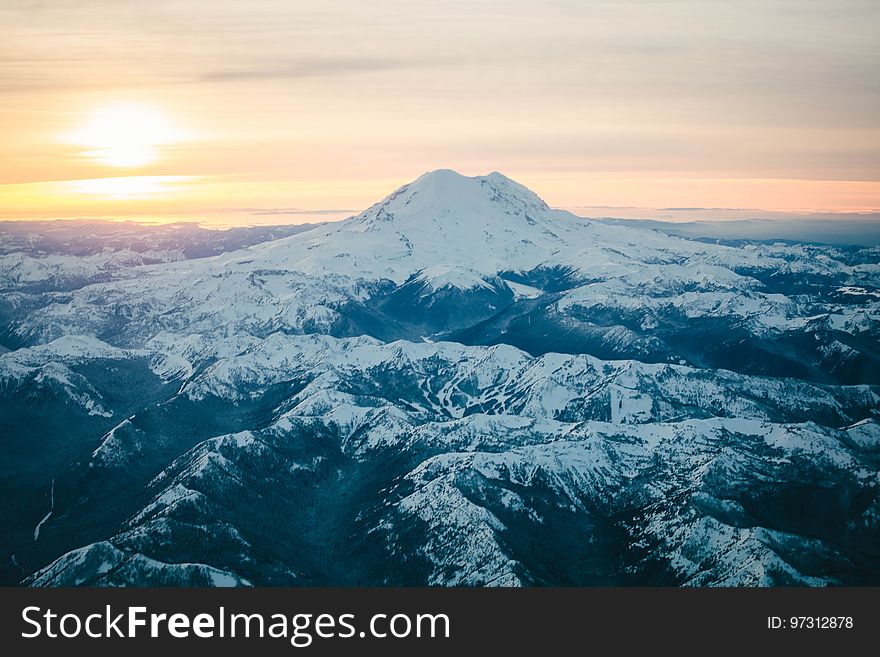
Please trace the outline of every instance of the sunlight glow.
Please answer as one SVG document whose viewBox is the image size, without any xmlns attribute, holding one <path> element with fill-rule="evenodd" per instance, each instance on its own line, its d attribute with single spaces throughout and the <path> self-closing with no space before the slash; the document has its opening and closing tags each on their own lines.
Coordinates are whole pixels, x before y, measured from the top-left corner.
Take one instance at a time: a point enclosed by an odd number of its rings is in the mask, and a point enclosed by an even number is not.
<svg viewBox="0 0 880 657">
<path fill-rule="evenodd" d="M 193 178 L 188 176 L 131 176 L 127 177 L 117 177 L 69 181 L 70 190 L 76 193 L 121 200 L 136 200 L 169 193 L 175 191 L 174 187 Z"/>
<path fill-rule="evenodd" d="M 160 111 L 148 106 L 134 105 L 114 105 L 97 110 L 87 123 L 68 136 L 68 141 L 87 148 L 79 154 L 108 166 L 122 168 L 133 168 L 148 165 L 160 158 L 162 148 L 181 141 L 184 136 Z"/>
</svg>

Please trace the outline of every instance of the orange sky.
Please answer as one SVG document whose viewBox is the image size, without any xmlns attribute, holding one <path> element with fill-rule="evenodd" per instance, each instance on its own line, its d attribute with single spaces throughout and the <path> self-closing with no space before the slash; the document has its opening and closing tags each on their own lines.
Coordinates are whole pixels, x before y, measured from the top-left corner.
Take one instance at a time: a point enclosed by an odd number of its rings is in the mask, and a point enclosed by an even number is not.
<svg viewBox="0 0 880 657">
<path fill-rule="evenodd" d="M 880 5 L 872 0 L 708 2 L 452 0 L 446 2 L 329 0 L 319 3 L 272 0 L 155 0 L 147 4 L 97 0 L 30 2 L 11 0 L 0 7 L 0 218 L 135 217 L 161 221 L 182 218 L 222 224 L 299 222 L 350 215 L 427 170 L 450 167 L 470 175 L 498 170 L 525 183 L 555 206 L 751 208 L 791 211 L 874 211 L 880 207 L 880 48 L 877 44 Z"/>
</svg>

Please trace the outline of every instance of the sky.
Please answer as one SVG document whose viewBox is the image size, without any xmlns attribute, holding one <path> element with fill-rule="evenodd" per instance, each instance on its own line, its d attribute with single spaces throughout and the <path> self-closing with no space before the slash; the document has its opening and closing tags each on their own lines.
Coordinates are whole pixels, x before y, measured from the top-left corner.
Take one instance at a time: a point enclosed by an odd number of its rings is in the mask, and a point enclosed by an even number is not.
<svg viewBox="0 0 880 657">
<path fill-rule="evenodd" d="M 780 213 L 870 212 L 880 209 L 880 6 L 876 0 L 599 1 L 579 0 L 370 0 L 152 0 L 2 1 L 0 13 L 0 219 L 91 217 L 193 220 L 219 224 L 304 222 L 352 215 L 427 170 L 450 167 L 470 176 L 498 170 L 530 187 L 552 205 L 617 216 L 613 209 L 689 208 L 758 209 Z"/>
</svg>

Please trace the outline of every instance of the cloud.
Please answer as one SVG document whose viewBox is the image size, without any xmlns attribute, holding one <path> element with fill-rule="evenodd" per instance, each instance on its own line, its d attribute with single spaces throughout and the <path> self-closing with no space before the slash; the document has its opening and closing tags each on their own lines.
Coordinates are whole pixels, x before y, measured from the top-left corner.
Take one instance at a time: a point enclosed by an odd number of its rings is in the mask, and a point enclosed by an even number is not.
<svg viewBox="0 0 880 657">
<path fill-rule="evenodd" d="M 397 60 L 389 58 L 360 58 L 326 57 L 303 60 L 288 63 L 265 65 L 253 64 L 246 67 L 211 70 L 197 75 L 193 81 L 210 82 L 224 82 L 269 79 L 295 79 L 313 77 L 341 76 L 393 70 L 416 67 L 416 63 L 412 61 Z"/>
<path fill-rule="evenodd" d="M 249 208 L 245 208 L 241 210 L 245 211 L 252 215 L 260 216 L 267 215 L 331 215 L 345 213 L 352 213 L 357 211 L 349 209 L 317 209 L 313 210 L 294 208 L 275 208 L 269 209 Z"/>
<path fill-rule="evenodd" d="M 712 211 L 757 211 L 757 208 L 735 208 L 713 207 L 662 207 L 658 210 L 665 211 L 689 212 Z"/>
</svg>

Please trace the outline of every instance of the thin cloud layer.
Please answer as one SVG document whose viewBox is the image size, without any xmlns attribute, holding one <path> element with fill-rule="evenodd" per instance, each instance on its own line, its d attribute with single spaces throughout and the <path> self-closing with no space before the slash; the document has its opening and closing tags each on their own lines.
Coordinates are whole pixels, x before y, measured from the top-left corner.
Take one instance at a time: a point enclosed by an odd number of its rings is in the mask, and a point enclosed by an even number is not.
<svg viewBox="0 0 880 657">
<path fill-rule="evenodd" d="M 11 0 L 0 7 L 0 132 L 6 145 L 0 157 L 0 184 L 15 185 L 107 175 L 59 142 L 59 135 L 83 123 L 105 104 L 120 101 L 158 105 L 194 137 L 166 151 L 164 159 L 129 174 L 247 179 L 249 185 L 203 188 L 201 205 L 359 207 L 425 170 L 448 166 L 470 174 L 499 169 L 532 185 L 555 205 L 744 206 L 771 203 L 778 209 L 824 208 L 857 211 L 880 207 L 880 78 L 876 75 L 880 5 L 866 0 L 815 1 L 601 1 L 451 0 L 444 3 L 336 0 L 318 3 L 275 0 L 158 0 L 148 3 L 121 3 L 109 0 L 31 2 Z M 709 181 L 693 186 L 693 179 L 726 181 L 731 193 L 712 197 Z M 21 213 L 38 210 L 38 198 L 21 204 Z M 804 185 L 772 181 L 817 181 L 804 195 Z M 665 189 L 645 181 L 663 178 Z"/>
</svg>

